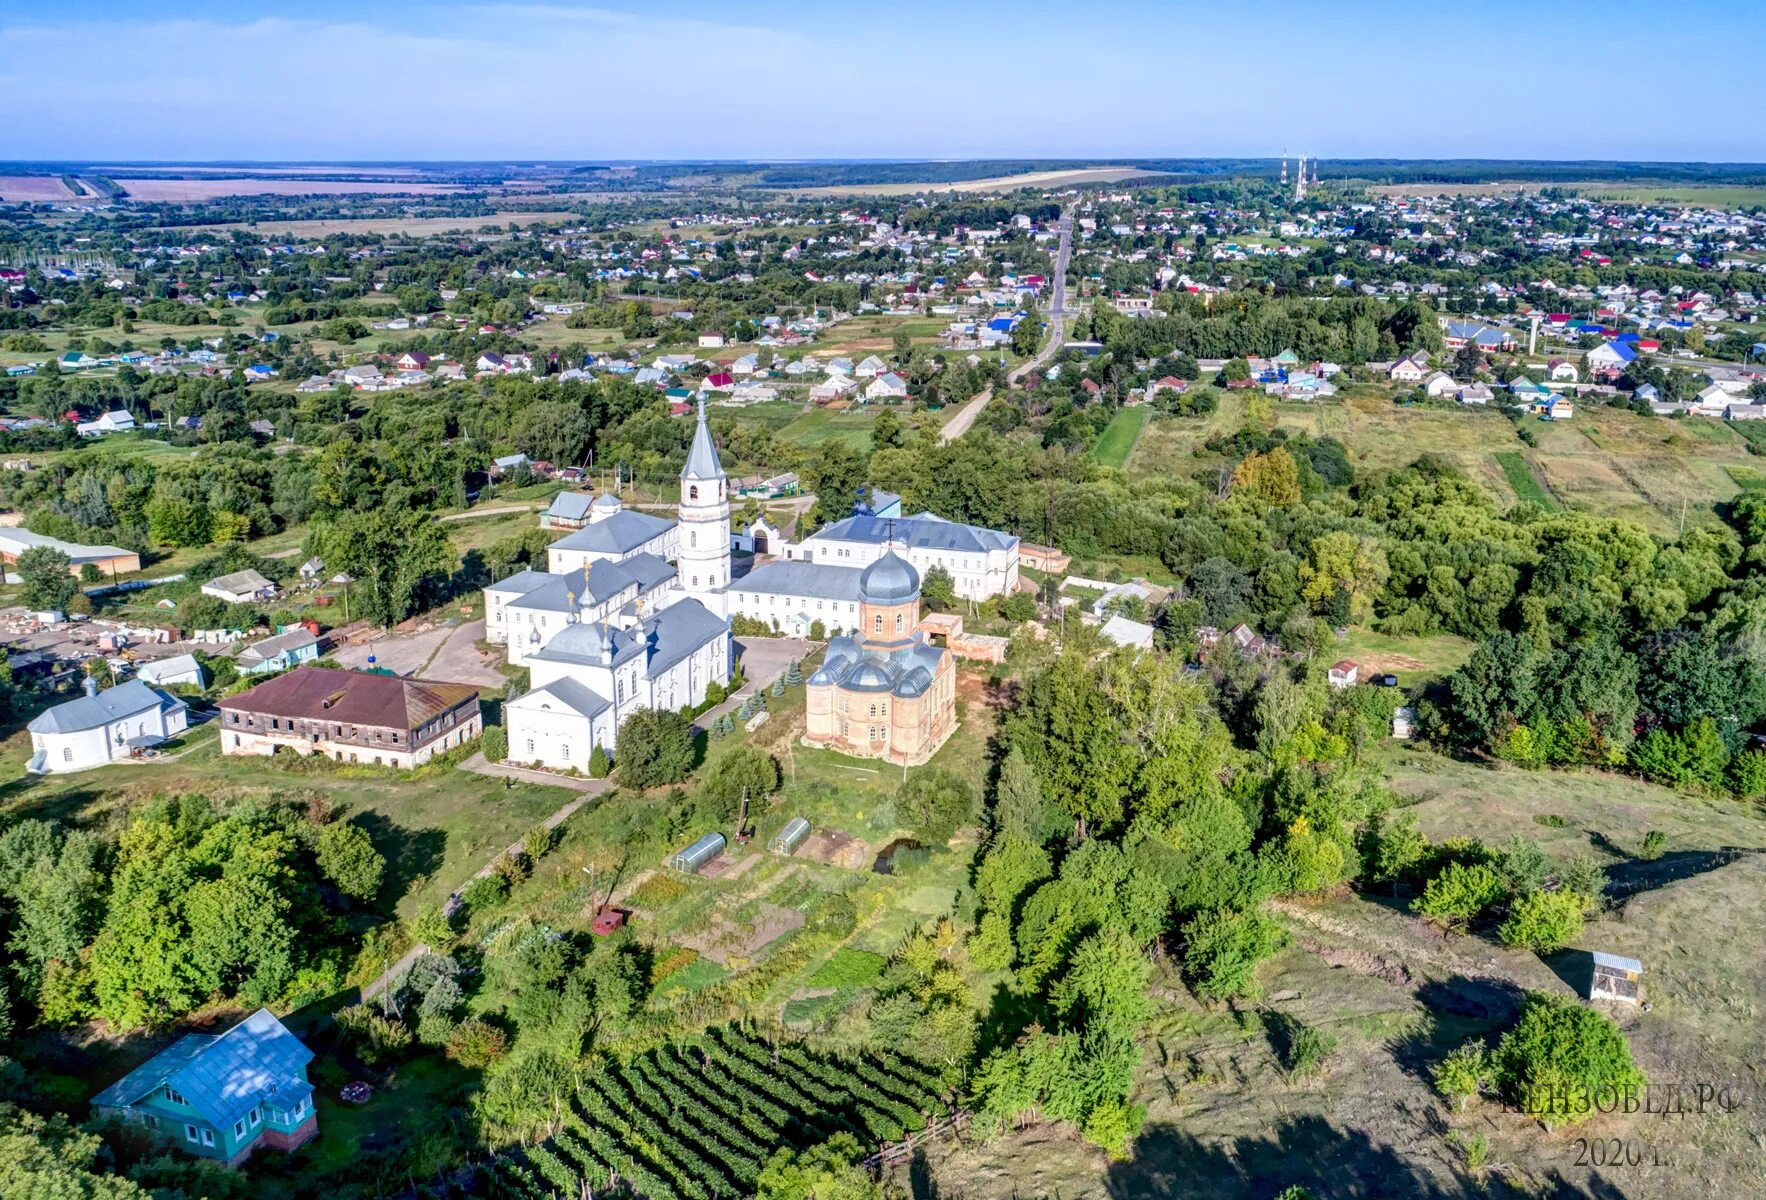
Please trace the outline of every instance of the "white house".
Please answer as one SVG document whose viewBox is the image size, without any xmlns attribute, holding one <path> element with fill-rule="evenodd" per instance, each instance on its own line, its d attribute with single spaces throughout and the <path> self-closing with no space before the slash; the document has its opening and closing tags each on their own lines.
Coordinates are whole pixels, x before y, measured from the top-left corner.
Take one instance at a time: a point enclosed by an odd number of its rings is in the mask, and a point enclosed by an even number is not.
<svg viewBox="0 0 1766 1200">
<path fill-rule="evenodd" d="M 132 414 L 123 410 L 113 410 L 104 414 L 90 422 L 81 423 L 76 426 L 76 433 L 86 437 L 97 437 L 112 433 L 132 431 L 139 428 Z"/>
<path fill-rule="evenodd" d="M 1388 371 L 1390 379 L 1397 383 L 1414 384 L 1422 382 L 1428 371 L 1428 359 L 1425 353 L 1418 351 L 1392 364 Z"/>
<path fill-rule="evenodd" d="M 699 333 L 697 340 L 698 347 L 714 349 L 723 347 L 727 342 L 722 332 L 712 331 Z"/>
<path fill-rule="evenodd" d="M 277 592 L 277 586 L 255 569 L 248 569 L 209 580 L 200 587 L 201 594 L 218 598 L 233 603 L 242 603 L 273 598 Z"/>
<path fill-rule="evenodd" d="M 1105 639 L 1118 646 L 1144 650 L 1153 647 L 1155 630 L 1153 626 L 1115 614 L 1103 623 L 1099 631 Z"/>
<path fill-rule="evenodd" d="M 1441 398 L 1455 394 L 1459 387 L 1456 381 L 1446 373 L 1438 370 L 1432 372 L 1424 379 L 1423 386 L 1426 394 L 1433 398 Z"/>
<path fill-rule="evenodd" d="M 864 395 L 867 400 L 884 400 L 905 398 L 908 393 L 908 386 L 905 380 L 891 371 L 878 376 L 865 388 Z"/>
<path fill-rule="evenodd" d="M 155 746 L 187 729 L 187 704 L 137 679 L 99 693 L 94 680 L 86 680 L 86 695 L 48 709 L 29 722 L 33 752 L 26 769 L 36 775 L 84 770 L 129 757 L 134 750 Z"/>
<path fill-rule="evenodd" d="M 884 374 L 888 369 L 886 364 L 877 355 L 869 355 L 858 363 L 854 373 L 860 378 L 875 378 Z"/>
<path fill-rule="evenodd" d="M 155 661 L 141 662 L 136 666 L 136 678 L 155 687 L 161 688 L 179 685 L 205 686 L 204 671 L 193 654 L 186 653 Z"/>
</svg>

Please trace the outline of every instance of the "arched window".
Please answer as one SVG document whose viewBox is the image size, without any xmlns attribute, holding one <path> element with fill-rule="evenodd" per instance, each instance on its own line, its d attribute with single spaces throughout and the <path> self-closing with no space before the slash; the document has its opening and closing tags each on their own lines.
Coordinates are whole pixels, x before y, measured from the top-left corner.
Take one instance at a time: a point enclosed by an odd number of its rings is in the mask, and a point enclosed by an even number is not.
<svg viewBox="0 0 1766 1200">
<path fill-rule="evenodd" d="M 877 717 L 877 705 L 873 702 L 869 707 L 869 716 L 873 718 Z"/>
<path fill-rule="evenodd" d="M 689 532 L 689 543 L 690 547 L 696 547 L 696 530 Z"/>
<path fill-rule="evenodd" d="M 71 747 L 64 747 L 63 754 L 64 762 L 71 762 L 73 759 L 73 753 Z"/>
<path fill-rule="evenodd" d="M 883 632 L 883 618 L 881 613 L 874 615 L 874 632 L 880 634 Z"/>
<path fill-rule="evenodd" d="M 691 486 L 689 489 L 689 500 L 698 500 L 698 490 L 697 486 Z"/>
<path fill-rule="evenodd" d="M 898 611 L 895 616 L 895 628 L 897 632 L 902 632 L 904 625 L 904 614 Z"/>
</svg>

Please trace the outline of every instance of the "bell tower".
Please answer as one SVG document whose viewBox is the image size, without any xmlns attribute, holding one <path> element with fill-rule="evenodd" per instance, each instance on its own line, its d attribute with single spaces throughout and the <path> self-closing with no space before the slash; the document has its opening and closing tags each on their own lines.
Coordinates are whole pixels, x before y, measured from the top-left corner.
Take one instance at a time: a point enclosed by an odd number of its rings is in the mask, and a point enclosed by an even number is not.
<svg viewBox="0 0 1766 1200">
<path fill-rule="evenodd" d="M 678 527 L 677 582 L 688 595 L 701 596 L 727 588 L 731 580 L 731 528 L 728 483 L 706 422 L 705 403 L 701 398 L 691 448 L 680 478 L 681 492 Z"/>
</svg>

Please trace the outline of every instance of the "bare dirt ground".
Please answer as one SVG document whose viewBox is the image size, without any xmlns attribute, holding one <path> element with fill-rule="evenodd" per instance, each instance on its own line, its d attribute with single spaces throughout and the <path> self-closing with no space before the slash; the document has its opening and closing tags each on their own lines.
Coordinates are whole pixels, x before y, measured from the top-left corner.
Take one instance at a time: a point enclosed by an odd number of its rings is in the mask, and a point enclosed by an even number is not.
<svg viewBox="0 0 1766 1200">
<path fill-rule="evenodd" d="M 0 200 L 23 202 L 67 201 L 77 199 L 56 176 L 0 176 Z"/>
</svg>

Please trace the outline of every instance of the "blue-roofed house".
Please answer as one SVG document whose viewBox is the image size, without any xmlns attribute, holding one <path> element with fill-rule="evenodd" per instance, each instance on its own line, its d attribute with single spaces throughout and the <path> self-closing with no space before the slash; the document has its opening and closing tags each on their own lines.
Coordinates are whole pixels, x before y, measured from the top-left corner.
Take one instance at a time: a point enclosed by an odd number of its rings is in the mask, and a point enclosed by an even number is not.
<svg viewBox="0 0 1766 1200">
<path fill-rule="evenodd" d="M 95 1114 L 118 1116 L 127 1124 L 153 1131 L 190 1154 L 237 1166 L 259 1148 L 292 1150 L 317 1134 L 317 1117 L 305 1068 L 314 1056 L 273 1014 L 262 1008 L 222 1035 L 189 1034 L 92 1098 Z"/>
<path fill-rule="evenodd" d="M 578 530 L 589 523 L 590 507 L 595 498 L 585 493 L 565 491 L 554 497 L 550 506 L 540 516 L 540 528 Z"/>
<path fill-rule="evenodd" d="M 1606 378 L 1620 374 L 1637 358 L 1637 350 L 1634 343 L 1613 341 L 1587 351 L 1586 358 L 1592 376 L 1598 379 Z"/>
</svg>

